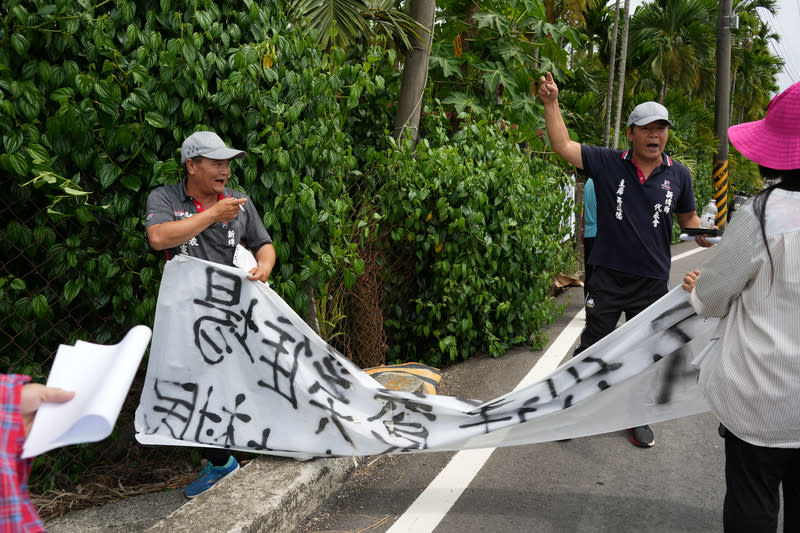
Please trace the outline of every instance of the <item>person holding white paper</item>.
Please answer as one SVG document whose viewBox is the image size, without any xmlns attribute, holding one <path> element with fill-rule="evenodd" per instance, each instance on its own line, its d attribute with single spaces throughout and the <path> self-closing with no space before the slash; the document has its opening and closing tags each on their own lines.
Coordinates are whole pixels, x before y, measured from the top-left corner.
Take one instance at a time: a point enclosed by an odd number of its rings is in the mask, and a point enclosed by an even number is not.
<svg viewBox="0 0 800 533">
<path fill-rule="evenodd" d="M 0 441 L 1 445 L 0 450 L 0 530 L 34 532 L 45 531 L 37 512 L 32 503 L 28 487 L 32 459 L 22 459 L 24 441 L 32 425 L 37 411 L 44 402 L 64 403 L 74 398 L 74 392 L 29 382 L 31 377 L 15 374 L 0 374 Z"/>
<path fill-rule="evenodd" d="M 222 139 L 215 132 L 197 131 L 184 140 L 181 150 L 181 160 L 186 176 L 182 182 L 161 187 L 151 192 L 147 200 L 146 231 L 152 249 L 166 251 L 167 261 L 177 255 L 182 254 L 234 267 L 237 250 L 243 244 L 255 252 L 256 264 L 248 269 L 250 280 L 266 282 L 276 262 L 276 255 L 271 238 L 251 201 L 242 193 L 226 187 L 231 171 L 231 160 L 245 158 L 245 151 L 227 147 Z M 203 458 L 207 462 L 196 479 L 183 491 L 187 497 L 194 498 L 240 467 L 235 458 L 225 450 L 214 448 L 203 448 Z"/>
</svg>

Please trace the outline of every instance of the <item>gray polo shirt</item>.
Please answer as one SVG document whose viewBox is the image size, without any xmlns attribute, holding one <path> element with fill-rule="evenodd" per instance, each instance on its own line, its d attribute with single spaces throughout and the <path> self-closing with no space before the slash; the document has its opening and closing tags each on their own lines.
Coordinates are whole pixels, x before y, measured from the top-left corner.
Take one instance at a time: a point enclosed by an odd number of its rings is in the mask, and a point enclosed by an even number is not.
<svg viewBox="0 0 800 533">
<path fill-rule="evenodd" d="M 215 223 L 188 241 L 176 247 L 166 250 L 168 260 L 177 255 L 182 254 L 227 265 L 232 266 L 234 253 L 237 244 L 242 244 L 254 251 L 266 244 L 271 244 L 272 240 L 257 212 L 254 202 L 248 198 L 236 219 L 231 221 Z M 162 223 L 185 219 L 202 211 L 202 206 L 193 199 L 186 191 L 185 180 L 177 184 L 160 187 L 152 191 L 148 197 L 146 207 L 146 227 Z M 223 197 L 246 198 L 245 194 L 225 187 Z"/>
</svg>

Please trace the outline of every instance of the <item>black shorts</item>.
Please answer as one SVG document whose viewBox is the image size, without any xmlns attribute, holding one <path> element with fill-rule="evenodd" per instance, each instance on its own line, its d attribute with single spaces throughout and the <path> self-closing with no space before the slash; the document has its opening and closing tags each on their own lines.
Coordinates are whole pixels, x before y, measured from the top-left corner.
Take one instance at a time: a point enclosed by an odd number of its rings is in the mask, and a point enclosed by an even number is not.
<svg viewBox="0 0 800 533">
<path fill-rule="evenodd" d="M 624 312 L 626 321 L 631 319 L 668 292 L 668 280 L 649 278 L 601 267 L 595 265 L 588 283 L 585 303 L 586 325 L 581 335 L 581 343 L 574 353 L 579 353 L 607 335 L 614 330 L 621 315 Z"/>
</svg>

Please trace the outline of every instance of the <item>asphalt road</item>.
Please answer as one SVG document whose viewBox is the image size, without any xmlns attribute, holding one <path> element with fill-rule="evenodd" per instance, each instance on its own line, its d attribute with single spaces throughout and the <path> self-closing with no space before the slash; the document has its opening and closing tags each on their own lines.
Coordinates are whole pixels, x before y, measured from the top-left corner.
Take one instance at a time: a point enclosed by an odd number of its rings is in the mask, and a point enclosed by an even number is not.
<svg viewBox="0 0 800 533">
<path fill-rule="evenodd" d="M 303 524 L 302 532 L 354 532 L 453 533 L 490 532 L 583 532 L 610 531 L 679 532 L 722 531 L 721 510 L 724 493 L 723 440 L 717 435 L 717 421 L 708 413 L 652 425 L 657 443 L 651 449 L 639 449 L 628 442 L 626 431 L 558 442 L 495 449 L 473 479 L 470 475 L 460 488 L 452 479 L 425 493 L 426 509 L 411 516 L 406 511 L 452 459 L 453 453 L 436 453 L 377 458 L 356 473 L 345 486 Z M 513 389 L 545 352 L 515 348 L 500 358 L 476 357 L 445 370 L 441 394 L 487 400 Z M 684 273 L 701 265 L 714 252 L 713 248 L 679 258 L 698 247 L 692 242 L 674 246 L 671 288 L 680 282 Z M 568 305 L 563 317 L 546 329 L 551 343 L 582 306 L 582 288 L 572 288 L 558 297 Z M 447 508 L 447 499 L 456 500 L 443 517 L 436 516 Z"/>
</svg>

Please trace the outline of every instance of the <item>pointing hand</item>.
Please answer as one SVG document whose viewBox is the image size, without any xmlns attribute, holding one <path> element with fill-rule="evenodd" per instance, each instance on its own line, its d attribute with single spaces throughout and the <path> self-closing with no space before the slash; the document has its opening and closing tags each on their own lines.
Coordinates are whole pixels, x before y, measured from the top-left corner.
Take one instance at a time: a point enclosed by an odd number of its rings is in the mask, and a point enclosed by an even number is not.
<svg viewBox="0 0 800 533">
<path fill-rule="evenodd" d="M 554 81 L 551 73 L 547 71 L 546 76 L 540 77 L 539 83 L 538 94 L 543 103 L 550 103 L 557 100 L 558 92 L 558 86 Z"/>
</svg>

